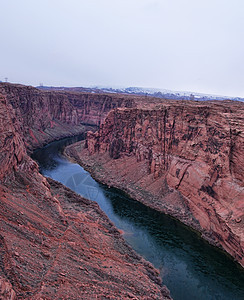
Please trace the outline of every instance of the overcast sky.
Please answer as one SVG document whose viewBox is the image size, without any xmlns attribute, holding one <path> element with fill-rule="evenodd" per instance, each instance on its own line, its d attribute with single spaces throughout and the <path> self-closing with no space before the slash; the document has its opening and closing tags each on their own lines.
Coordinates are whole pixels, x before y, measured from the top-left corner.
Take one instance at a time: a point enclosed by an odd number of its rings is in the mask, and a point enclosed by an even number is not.
<svg viewBox="0 0 244 300">
<path fill-rule="evenodd" d="M 244 97 L 244 0 L 84 0 L 0 0 L 1 15 L 0 20 L 0 80 L 4 81 L 5 76 L 11 82 L 15 82 L 34 85 L 77 86 L 101 85 L 110 86 L 131 86 L 164 88 L 173 90 L 192 91 L 231 96 L 239 96 Z"/>
</svg>

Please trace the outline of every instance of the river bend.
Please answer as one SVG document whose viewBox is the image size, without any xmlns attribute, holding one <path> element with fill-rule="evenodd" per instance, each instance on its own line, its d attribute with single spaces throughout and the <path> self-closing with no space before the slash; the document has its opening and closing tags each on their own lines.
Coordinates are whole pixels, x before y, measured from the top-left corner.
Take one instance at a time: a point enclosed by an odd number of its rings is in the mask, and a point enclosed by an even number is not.
<svg viewBox="0 0 244 300">
<path fill-rule="evenodd" d="M 62 156 L 62 151 L 66 145 L 76 141 L 74 138 L 68 138 L 63 140 L 51 143 L 45 147 L 34 152 L 33 158 L 38 161 L 41 173 L 62 183 L 82 196 L 98 203 L 100 207 L 107 215 L 117 228 L 121 230 L 126 241 L 140 254 L 147 260 L 160 270 L 163 282 L 170 290 L 172 297 L 176 300 L 189 300 L 187 299 L 206 300 L 216 299 L 223 300 L 238 300 L 244 299 L 244 270 L 238 265 L 228 256 L 217 248 L 211 246 L 201 238 L 194 232 L 179 222 L 163 214 L 150 209 L 126 196 L 121 192 L 107 187 L 95 181 L 87 171 L 77 164 L 72 163 Z"/>
</svg>

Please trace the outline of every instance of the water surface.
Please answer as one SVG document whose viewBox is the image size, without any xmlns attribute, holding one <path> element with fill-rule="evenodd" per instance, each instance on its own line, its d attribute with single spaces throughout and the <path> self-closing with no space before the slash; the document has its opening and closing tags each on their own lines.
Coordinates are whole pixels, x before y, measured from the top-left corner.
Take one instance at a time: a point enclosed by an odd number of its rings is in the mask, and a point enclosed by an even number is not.
<svg viewBox="0 0 244 300">
<path fill-rule="evenodd" d="M 126 241 L 140 254 L 147 260 L 160 270 L 163 281 L 170 290 L 172 297 L 176 300 L 186 300 L 190 299 L 203 300 L 219 299 L 220 300 L 244 300 L 244 270 L 228 256 L 217 248 L 211 246 L 199 237 L 200 236 L 177 221 L 163 214 L 150 209 L 126 196 L 121 192 L 98 183 L 81 166 L 70 162 L 61 155 L 64 146 L 73 142 L 72 138 L 68 138 L 61 141 L 51 143 L 42 149 L 36 151 L 33 156 L 39 163 L 41 172 L 45 175 L 59 181 L 79 194 L 97 202 L 101 208 L 107 215 L 117 228 L 123 230 Z"/>
</svg>

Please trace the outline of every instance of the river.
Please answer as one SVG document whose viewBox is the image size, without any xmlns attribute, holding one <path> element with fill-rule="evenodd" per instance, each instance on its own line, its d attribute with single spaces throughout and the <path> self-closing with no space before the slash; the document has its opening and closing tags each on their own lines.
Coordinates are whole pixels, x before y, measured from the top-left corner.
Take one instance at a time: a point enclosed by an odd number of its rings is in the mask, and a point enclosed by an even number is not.
<svg viewBox="0 0 244 300">
<path fill-rule="evenodd" d="M 119 191 L 96 182 L 87 171 L 77 164 L 72 163 L 62 156 L 62 152 L 65 146 L 81 138 L 81 136 L 75 139 L 71 137 L 60 141 L 54 142 L 41 149 L 35 151 L 33 157 L 39 164 L 41 173 L 62 183 L 73 190 L 80 195 L 95 201 L 99 204 L 100 208 L 104 211 L 117 228 L 123 231 L 125 240 L 140 254 L 147 260 L 160 270 L 163 282 L 170 290 L 172 297 L 176 300 L 189 300 L 187 299 L 206 300 L 216 299 L 223 300 L 244 300 L 244 270 L 227 255 L 220 250 L 210 245 L 202 239 L 199 235 L 176 220 L 168 216 L 150 209 L 128 197 Z"/>
</svg>

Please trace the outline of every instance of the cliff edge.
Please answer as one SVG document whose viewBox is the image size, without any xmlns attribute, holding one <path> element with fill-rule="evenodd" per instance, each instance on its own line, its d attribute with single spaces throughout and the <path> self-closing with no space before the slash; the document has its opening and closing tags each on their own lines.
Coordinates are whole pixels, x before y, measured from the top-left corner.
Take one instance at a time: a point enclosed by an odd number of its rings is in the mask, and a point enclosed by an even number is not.
<svg viewBox="0 0 244 300">
<path fill-rule="evenodd" d="M 215 102 L 202 102 L 186 101 L 170 102 L 164 101 L 157 109 L 136 108 L 127 109 L 121 108 L 111 111 L 98 131 L 94 133 L 89 131 L 85 145 L 78 143 L 68 147 L 65 153 L 90 170 L 97 179 L 109 185 L 115 186 L 125 191 L 134 198 L 148 206 L 171 215 L 201 232 L 204 238 L 213 244 L 222 248 L 235 258 L 244 267 L 244 148 L 244 103 L 231 101 Z"/>
<path fill-rule="evenodd" d="M 49 97 L 56 97 L 54 92 L 52 96 L 40 94 L 38 90 L 28 87 L 16 86 L 7 84 L 0 94 L 0 160 L 1 164 L 0 179 L 0 299 L 92 299 L 96 298 L 105 299 L 117 298 L 152 299 L 171 299 L 167 288 L 162 285 L 158 271 L 128 246 L 118 231 L 100 209 L 97 204 L 81 197 L 59 183 L 44 177 L 39 173 L 37 164 L 28 155 L 31 149 L 42 146 L 46 142 L 60 138 L 65 134 L 72 135 L 84 132 L 85 128 L 80 119 L 76 124 L 75 112 L 64 106 L 61 115 L 58 109 L 59 100 L 50 102 L 50 106 L 47 106 Z M 55 116 L 55 108 L 59 114 Z M 64 130 L 60 131 L 65 124 Z"/>
</svg>

